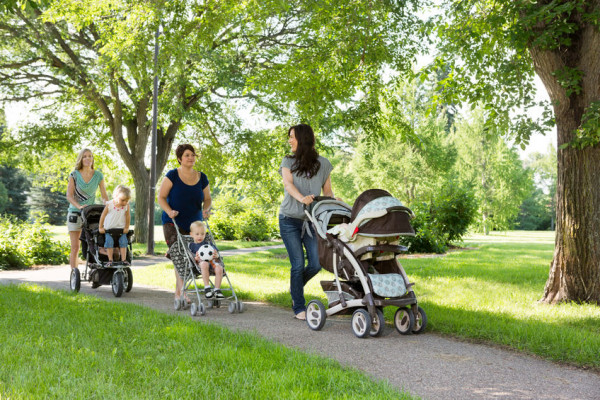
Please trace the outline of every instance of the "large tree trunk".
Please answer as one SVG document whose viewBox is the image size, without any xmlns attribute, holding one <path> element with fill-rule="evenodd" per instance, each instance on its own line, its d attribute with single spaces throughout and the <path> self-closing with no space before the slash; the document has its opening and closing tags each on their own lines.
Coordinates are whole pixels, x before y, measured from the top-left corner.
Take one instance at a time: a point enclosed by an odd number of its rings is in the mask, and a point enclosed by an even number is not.
<svg viewBox="0 0 600 400">
<path fill-rule="evenodd" d="M 589 146 L 582 148 L 569 147 L 561 148 L 564 144 L 572 143 L 576 136 L 576 130 L 581 127 L 583 115 L 591 104 L 600 100 L 600 34 L 597 28 L 588 23 L 582 23 L 580 31 L 573 35 L 573 44 L 566 49 L 544 50 L 532 48 L 531 52 L 535 67 L 548 92 L 554 107 L 558 136 L 558 165 L 556 203 L 556 233 L 554 257 L 550 265 L 549 277 L 544 290 L 543 302 L 552 303 L 570 301 L 600 303 L 600 145 Z M 553 73 L 566 67 L 581 71 L 583 75 L 579 91 L 571 91 L 560 85 Z"/>
<path fill-rule="evenodd" d="M 151 105 L 147 98 L 141 99 L 136 108 L 137 114 L 136 119 L 123 120 L 121 106 L 115 91 L 115 109 L 111 127 L 114 140 L 119 154 L 132 175 L 134 181 L 136 205 L 135 210 L 135 241 L 139 243 L 148 243 L 149 223 L 148 213 L 150 202 L 149 194 L 151 185 L 156 186 L 156 182 L 150 182 L 150 172 L 145 163 L 145 158 L 150 138 L 151 128 L 147 116 Z M 156 177 L 157 181 L 165 166 L 176 134 L 180 125 L 180 121 L 172 121 L 166 131 L 158 128 L 157 135 L 156 168 Z M 126 141 L 124 135 L 123 122 L 126 129 Z M 154 201 L 152 201 L 152 210 L 154 210 Z"/>
<path fill-rule="evenodd" d="M 548 280 L 545 287 L 543 302 L 554 303 L 566 301 L 589 302 L 600 303 L 600 149 L 595 146 L 582 149 L 566 148 L 558 151 L 557 207 L 555 251 Z M 565 136 L 570 136 L 575 123 L 571 117 L 570 121 L 561 121 L 558 127 L 559 147 Z"/>
</svg>

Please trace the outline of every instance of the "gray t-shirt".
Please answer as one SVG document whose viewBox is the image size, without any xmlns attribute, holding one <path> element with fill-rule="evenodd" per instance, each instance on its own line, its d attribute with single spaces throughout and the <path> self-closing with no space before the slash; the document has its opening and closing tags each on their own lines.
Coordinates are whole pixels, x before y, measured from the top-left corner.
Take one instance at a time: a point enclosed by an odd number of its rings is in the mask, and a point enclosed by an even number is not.
<svg viewBox="0 0 600 400">
<path fill-rule="evenodd" d="M 319 155 L 318 160 L 321 165 L 316 175 L 310 178 L 303 176 L 298 176 L 297 172 L 292 173 L 294 186 L 298 189 L 299 192 L 305 196 L 311 194 L 315 196 L 320 196 L 322 188 L 330 174 L 333 168 L 330 162 L 325 158 Z M 279 213 L 292 218 L 305 219 L 304 205 L 289 194 L 284 187 L 284 198 L 280 208 Z M 284 157 L 279 168 L 279 174 L 282 175 L 282 168 L 287 168 L 291 170 L 295 160 L 294 158 Z"/>
</svg>

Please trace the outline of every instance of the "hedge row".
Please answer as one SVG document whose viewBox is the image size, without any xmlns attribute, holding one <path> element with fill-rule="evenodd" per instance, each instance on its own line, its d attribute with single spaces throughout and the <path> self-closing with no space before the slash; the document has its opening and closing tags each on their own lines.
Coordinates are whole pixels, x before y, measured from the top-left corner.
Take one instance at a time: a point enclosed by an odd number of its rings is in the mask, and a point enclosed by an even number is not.
<svg viewBox="0 0 600 400">
<path fill-rule="evenodd" d="M 0 219 L 0 270 L 5 269 L 18 269 L 25 268 L 35 265 L 55 265 L 69 263 L 70 244 L 67 242 L 57 242 L 53 240 L 44 216 L 40 216 L 33 222 L 22 221 L 10 216 L 2 215 Z"/>
</svg>

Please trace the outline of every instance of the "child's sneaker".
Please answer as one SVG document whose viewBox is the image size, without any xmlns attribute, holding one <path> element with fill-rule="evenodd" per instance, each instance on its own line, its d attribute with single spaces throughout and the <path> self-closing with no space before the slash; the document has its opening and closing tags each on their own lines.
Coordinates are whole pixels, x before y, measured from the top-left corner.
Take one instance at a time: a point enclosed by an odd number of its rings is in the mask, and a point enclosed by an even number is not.
<svg viewBox="0 0 600 400">
<path fill-rule="evenodd" d="M 214 293 L 212 289 L 213 288 L 205 288 L 204 290 L 206 299 L 209 299 L 213 297 Z"/>
<path fill-rule="evenodd" d="M 225 297 L 221 291 L 220 289 L 216 289 L 215 292 L 215 296 L 217 299 L 221 299 L 225 298 Z"/>
</svg>

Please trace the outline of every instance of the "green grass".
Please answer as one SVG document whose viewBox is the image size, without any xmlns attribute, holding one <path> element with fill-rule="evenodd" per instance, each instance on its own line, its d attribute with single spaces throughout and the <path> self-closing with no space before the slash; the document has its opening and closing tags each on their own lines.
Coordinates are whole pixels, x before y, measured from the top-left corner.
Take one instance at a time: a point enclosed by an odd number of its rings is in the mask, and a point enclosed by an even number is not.
<svg viewBox="0 0 600 400">
<path fill-rule="evenodd" d="M 474 248 L 452 252 L 443 257 L 425 258 L 403 258 L 401 261 L 411 281 L 415 282 L 415 292 L 429 319 L 428 330 L 476 341 L 504 346 L 564 363 L 600 370 L 600 307 L 586 304 L 564 304 L 551 306 L 539 303 L 548 274 L 549 265 L 553 254 L 553 232 L 518 232 L 496 233 L 486 236 L 469 236 L 463 245 Z M 238 294 L 245 299 L 266 301 L 290 308 L 289 281 L 289 265 L 284 248 L 225 258 L 225 265 Z M 135 282 L 174 289 L 173 265 L 166 263 L 135 271 Z M 313 298 L 327 300 L 318 281 L 331 279 L 331 273 L 322 270 L 305 288 L 307 301 Z M 386 320 L 391 323 L 395 309 L 389 306 L 385 311 Z"/>
<path fill-rule="evenodd" d="M 288 399 L 365 398 L 371 399 L 410 398 L 384 382 L 376 382 L 354 369 L 341 367 L 338 362 L 284 347 L 251 334 L 233 332 L 213 324 L 195 322 L 188 317 L 169 315 L 136 305 L 111 302 L 80 294 L 73 294 L 32 285 L 2 286 L 0 295 L 0 398 L 20 399 L 39 398 L 102 399 L 175 399 L 182 398 L 261 399 L 284 398 Z"/>
</svg>

